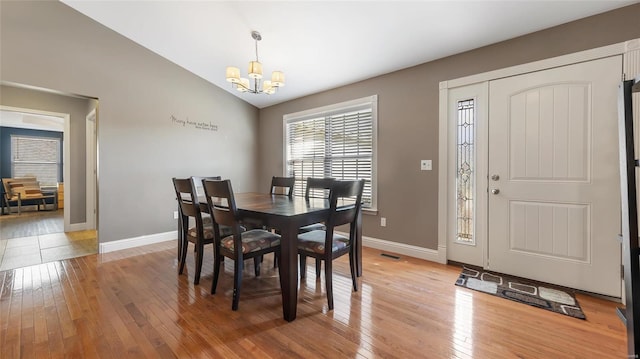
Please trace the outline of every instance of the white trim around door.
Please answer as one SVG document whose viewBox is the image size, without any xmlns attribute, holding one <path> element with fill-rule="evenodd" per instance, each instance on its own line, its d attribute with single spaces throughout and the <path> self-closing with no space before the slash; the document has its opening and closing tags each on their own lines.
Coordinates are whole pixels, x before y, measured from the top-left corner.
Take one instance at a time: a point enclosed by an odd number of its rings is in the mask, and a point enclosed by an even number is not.
<svg viewBox="0 0 640 359">
<path fill-rule="evenodd" d="M 451 118 L 450 99 L 450 92 L 454 89 L 508 77 L 584 62 L 617 55 L 623 55 L 625 63 L 625 71 L 629 72 L 631 66 L 627 64 L 632 58 L 636 58 L 640 47 L 640 38 L 628 41 L 588 50 L 502 69 L 441 82 L 439 87 L 440 91 L 439 106 L 439 186 L 438 205 L 440 216 L 438 221 L 438 242 L 439 258 L 450 258 L 448 251 L 448 245 L 450 237 L 456 235 L 455 229 L 451 225 L 453 219 L 449 217 L 456 215 L 455 210 L 456 201 L 455 192 L 451 189 L 452 183 L 448 173 L 452 170 L 450 156 L 455 156 L 452 148 L 455 144 L 455 132 L 451 132 L 449 122 Z M 488 174 L 486 166 L 482 168 L 478 168 L 477 177 L 487 178 Z M 627 76 L 636 76 L 639 74 L 627 73 Z M 486 247 L 483 252 L 486 259 Z"/>
</svg>

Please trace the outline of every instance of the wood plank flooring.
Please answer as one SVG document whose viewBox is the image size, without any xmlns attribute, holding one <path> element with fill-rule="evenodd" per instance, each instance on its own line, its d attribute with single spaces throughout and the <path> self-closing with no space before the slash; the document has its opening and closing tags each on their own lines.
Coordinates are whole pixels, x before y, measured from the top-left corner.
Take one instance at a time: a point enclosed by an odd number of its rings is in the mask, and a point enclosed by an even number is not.
<svg viewBox="0 0 640 359">
<path fill-rule="evenodd" d="M 250 260 L 245 268 L 239 311 L 231 312 L 232 262 L 227 260 L 215 295 L 209 294 L 212 269 L 212 252 L 208 245 L 200 285 L 193 286 L 193 252 L 190 246 L 187 274 L 177 275 L 175 242 L 163 243 L 105 254 L 98 254 L 0 272 L 0 358 L 392 358 L 626 358 L 626 331 L 615 314 L 616 303 L 584 295 L 577 297 L 587 316 L 586 322 L 455 286 L 460 268 L 404 257 L 398 260 L 380 256 L 381 251 L 365 248 L 363 256 L 364 272 L 358 292 L 351 292 L 347 257 L 337 260 L 334 269 L 335 310 L 327 311 L 323 280 L 316 281 L 311 260 L 307 278 L 300 283 L 297 320 L 290 323 L 283 320 L 277 270 L 272 269 L 271 256 L 264 260 L 262 277 L 255 278 Z"/>
</svg>

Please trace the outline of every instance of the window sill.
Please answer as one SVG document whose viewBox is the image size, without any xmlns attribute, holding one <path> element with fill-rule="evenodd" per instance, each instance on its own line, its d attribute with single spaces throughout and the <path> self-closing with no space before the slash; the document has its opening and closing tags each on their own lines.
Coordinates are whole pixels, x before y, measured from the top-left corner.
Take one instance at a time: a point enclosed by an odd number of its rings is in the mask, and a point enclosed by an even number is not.
<svg viewBox="0 0 640 359">
<path fill-rule="evenodd" d="M 378 210 L 373 208 L 363 208 L 362 210 L 363 214 L 368 215 L 378 215 Z"/>
</svg>

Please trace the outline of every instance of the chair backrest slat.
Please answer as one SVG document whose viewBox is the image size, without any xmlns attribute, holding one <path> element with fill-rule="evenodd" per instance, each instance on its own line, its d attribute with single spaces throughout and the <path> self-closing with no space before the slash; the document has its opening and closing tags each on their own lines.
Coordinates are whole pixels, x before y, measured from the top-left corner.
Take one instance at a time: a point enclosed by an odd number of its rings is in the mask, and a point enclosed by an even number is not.
<svg viewBox="0 0 640 359">
<path fill-rule="evenodd" d="M 202 181 L 207 202 L 214 224 L 230 226 L 239 233 L 238 213 L 230 180 L 208 180 L 206 179 Z"/>
<path fill-rule="evenodd" d="M 192 182 L 190 178 L 172 178 L 177 198 L 182 215 L 196 217 L 196 218 L 200 217 L 200 211 L 197 199 Z"/>
<path fill-rule="evenodd" d="M 271 183 L 271 189 L 270 194 L 282 194 L 277 191 L 280 190 L 285 191 L 287 196 L 292 197 L 293 195 L 293 190 L 295 183 L 295 177 L 279 177 L 273 176 Z"/>
<path fill-rule="evenodd" d="M 360 210 L 363 190 L 364 186 L 364 180 L 344 181 L 339 181 L 335 180 L 331 188 L 329 197 L 330 205 L 330 214 L 327 223 L 328 230 L 332 230 L 336 226 L 354 223 L 359 210 Z"/>
<path fill-rule="evenodd" d="M 306 199 L 313 198 L 328 198 L 328 190 L 330 190 L 335 179 L 333 178 L 318 178 L 308 177 L 306 181 L 305 197 Z M 313 190 L 323 190 L 324 195 L 318 196 L 316 191 Z"/>
<path fill-rule="evenodd" d="M 196 196 L 201 197 L 199 196 L 204 196 L 203 184 L 203 180 L 205 179 L 214 180 L 221 180 L 221 176 L 191 176 L 192 183 L 195 190 Z"/>
</svg>

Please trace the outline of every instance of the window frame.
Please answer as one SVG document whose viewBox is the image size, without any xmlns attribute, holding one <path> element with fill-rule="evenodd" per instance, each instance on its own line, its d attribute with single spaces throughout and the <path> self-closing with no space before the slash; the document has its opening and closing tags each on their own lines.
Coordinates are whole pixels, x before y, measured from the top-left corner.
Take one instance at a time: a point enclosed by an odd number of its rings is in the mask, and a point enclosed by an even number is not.
<svg viewBox="0 0 640 359">
<path fill-rule="evenodd" d="M 290 123 L 302 121 L 320 117 L 326 117 L 334 115 L 367 108 L 371 108 L 372 136 L 372 161 L 371 168 L 372 172 L 371 177 L 371 206 L 362 208 L 364 212 L 377 213 L 377 189 L 378 185 L 377 178 L 377 163 L 378 153 L 377 149 L 378 135 L 377 131 L 378 127 L 378 113 L 377 109 L 378 99 L 378 95 L 374 95 L 361 98 L 306 110 L 283 115 L 283 175 L 288 176 L 290 172 L 288 165 L 288 161 L 287 156 L 289 139 L 286 126 Z"/>
</svg>

